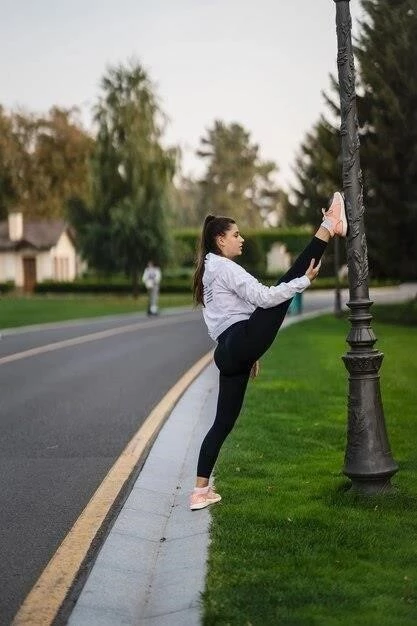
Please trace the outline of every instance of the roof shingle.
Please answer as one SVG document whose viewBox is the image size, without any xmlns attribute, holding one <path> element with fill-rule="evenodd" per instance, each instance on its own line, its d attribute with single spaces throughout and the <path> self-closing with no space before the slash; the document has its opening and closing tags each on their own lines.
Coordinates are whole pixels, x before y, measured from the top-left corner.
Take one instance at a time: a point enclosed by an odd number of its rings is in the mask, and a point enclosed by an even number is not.
<svg viewBox="0 0 417 626">
<path fill-rule="evenodd" d="M 68 224 L 63 220 L 39 220 L 23 221 L 23 236 L 21 240 L 17 241 L 11 241 L 9 235 L 8 220 L 0 222 L 0 250 L 14 250 L 19 248 L 25 244 L 36 249 L 41 250 L 49 249 L 57 243 L 62 233 L 68 229 Z"/>
</svg>

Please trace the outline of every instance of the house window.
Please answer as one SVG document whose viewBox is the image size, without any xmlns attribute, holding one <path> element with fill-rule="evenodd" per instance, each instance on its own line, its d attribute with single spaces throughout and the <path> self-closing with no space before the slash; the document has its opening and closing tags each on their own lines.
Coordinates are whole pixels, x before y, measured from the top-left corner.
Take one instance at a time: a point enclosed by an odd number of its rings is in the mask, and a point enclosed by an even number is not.
<svg viewBox="0 0 417 626">
<path fill-rule="evenodd" d="M 69 259 L 66 257 L 54 257 L 53 261 L 54 267 L 54 279 L 58 281 L 69 281 Z"/>
</svg>

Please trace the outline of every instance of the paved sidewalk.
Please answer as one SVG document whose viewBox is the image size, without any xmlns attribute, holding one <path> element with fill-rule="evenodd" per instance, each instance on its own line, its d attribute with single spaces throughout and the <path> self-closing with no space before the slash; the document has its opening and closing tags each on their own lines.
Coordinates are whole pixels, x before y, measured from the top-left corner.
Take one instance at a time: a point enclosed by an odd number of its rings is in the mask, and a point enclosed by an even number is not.
<svg viewBox="0 0 417 626">
<path fill-rule="evenodd" d="M 202 438 L 211 424 L 215 410 L 217 386 L 216 368 L 211 364 L 191 385 L 176 406 L 162 429 L 130 494 L 101 550 L 68 622 L 69 626 L 115 626 L 124 625 L 139 626 L 197 626 L 200 622 L 200 594 L 204 589 L 210 517 L 207 509 L 192 513 L 188 508 L 188 495 L 194 485 L 197 457 Z"/>
</svg>

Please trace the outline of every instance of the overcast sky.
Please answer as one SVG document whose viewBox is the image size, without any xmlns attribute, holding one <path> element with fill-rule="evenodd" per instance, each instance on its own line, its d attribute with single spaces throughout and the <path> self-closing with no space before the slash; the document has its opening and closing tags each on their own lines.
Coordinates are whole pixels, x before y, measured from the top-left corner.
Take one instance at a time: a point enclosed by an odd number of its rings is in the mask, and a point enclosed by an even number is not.
<svg viewBox="0 0 417 626">
<path fill-rule="evenodd" d="M 184 173 L 198 175 L 203 170 L 194 154 L 200 138 L 216 119 L 241 123 L 259 145 L 262 158 L 275 160 L 280 169 L 279 181 L 284 186 L 293 181 L 291 169 L 298 146 L 325 107 L 321 93 L 329 84 L 328 75 L 337 71 L 336 63 L 335 2 L 331 0 L 69 0 L 1 0 L 0 44 L 2 52 L 0 70 L 0 103 L 7 108 L 21 106 L 35 112 L 46 112 L 52 105 L 81 107 L 83 123 L 90 124 L 90 110 L 99 92 L 99 82 L 108 64 L 124 63 L 133 56 L 141 61 L 156 85 L 162 107 L 170 119 L 165 141 L 181 145 L 184 156 Z M 355 30 L 357 19 L 362 16 L 359 0 L 351 0 L 350 7 Z"/>
</svg>

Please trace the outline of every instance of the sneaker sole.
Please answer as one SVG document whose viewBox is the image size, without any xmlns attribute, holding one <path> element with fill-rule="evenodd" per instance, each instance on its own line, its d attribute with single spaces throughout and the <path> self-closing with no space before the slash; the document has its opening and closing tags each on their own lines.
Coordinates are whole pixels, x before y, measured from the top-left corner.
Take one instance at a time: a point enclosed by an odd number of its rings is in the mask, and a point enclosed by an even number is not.
<svg viewBox="0 0 417 626">
<path fill-rule="evenodd" d="M 202 503 L 201 503 L 194 505 L 190 505 L 190 510 L 199 510 L 205 508 L 210 505 L 218 502 L 221 500 L 221 496 L 217 497 L 219 498 L 213 499 L 209 499 Z"/>
<path fill-rule="evenodd" d="M 346 216 L 344 199 L 341 193 L 339 192 L 335 192 L 334 196 L 338 197 L 340 201 L 341 209 L 340 223 L 342 224 L 341 233 L 335 233 L 340 236 L 345 237 L 347 233 L 347 231 L 348 225 Z"/>
</svg>

